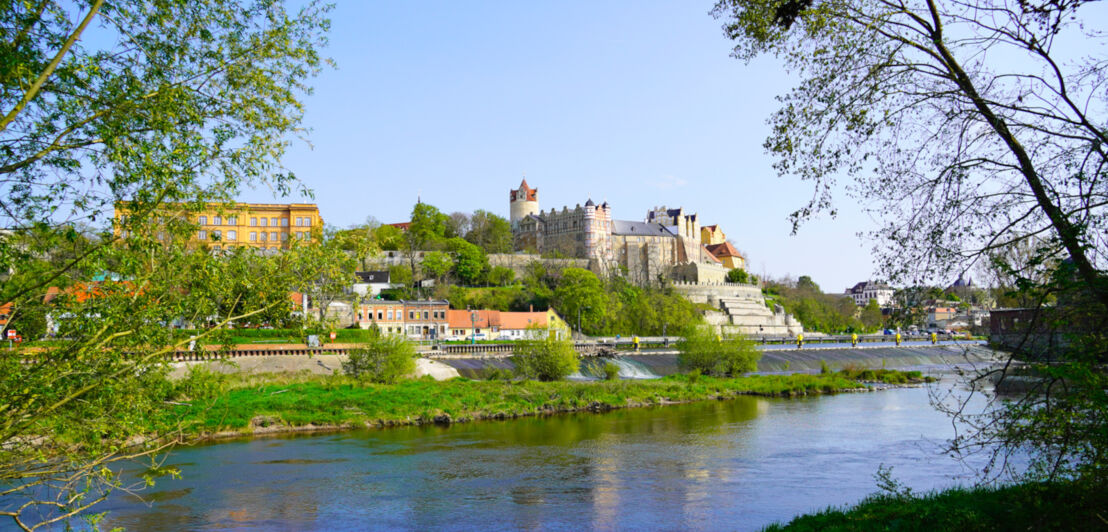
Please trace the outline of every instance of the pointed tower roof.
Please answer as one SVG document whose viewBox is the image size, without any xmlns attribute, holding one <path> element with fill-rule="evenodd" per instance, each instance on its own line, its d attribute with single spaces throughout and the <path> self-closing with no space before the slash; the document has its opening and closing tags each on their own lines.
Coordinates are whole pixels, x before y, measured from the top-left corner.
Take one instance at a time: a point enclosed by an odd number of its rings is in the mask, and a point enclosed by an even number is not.
<svg viewBox="0 0 1108 532">
<path fill-rule="evenodd" d="M 595 206 L 595 203 L 591 199 L 590 197 L 585 205 L 586 207 L 591 206 Z"/>
<path fill-rule="evenodd" d="M 521 181 L 520 189 L 526 190 L 528 191 L 533 190 L 527 183 L 525 178 Z"/>
</svg>

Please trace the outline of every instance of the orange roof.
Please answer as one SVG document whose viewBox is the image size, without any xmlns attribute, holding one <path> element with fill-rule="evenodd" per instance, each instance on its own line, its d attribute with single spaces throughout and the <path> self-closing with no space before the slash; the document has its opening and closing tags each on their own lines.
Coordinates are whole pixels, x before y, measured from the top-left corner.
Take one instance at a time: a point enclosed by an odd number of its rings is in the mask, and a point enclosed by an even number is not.
<svg viewBox="0 0 1108 532">
<path fill-rule="evenodd" d="M 386 224 L 400 229 L 404 231 L 408 230 L 410 226 L 410 222 L 401 222 L 397 223 L 394 223 Z"/>
<path fill-rule="evenodd" d="M 705 246 L 709 253 L 718 258 L 729 257 L 742 257 L 741 253 L 732 246 L 730 242 L 724 242 L 724 243 Z"/>
<path fill-rule="evenodd" d="M 487 310 L 447 310 L 447 316 L 448 326 L 452 328 L 487 328 L 500 325 L 499 316 L 499 311 Z M 473 314 L 477 315 L 476 320 L 473 319 Z"/>
<path fill-rule="evenodd" d="M 99 281 L 87 282 L 78 282 L 64 290 L 65 294 L 73 297 L 78 303 L 82 303 L 95 296 L 101 296 L 105 294 L 101 288 L 103 282 Z M 47 289 L 43 302 L 49 303 L 64 291 L 55 286 L 52 286 Z M 126 289 L 130 290 L 134 284 L 129 281 L 122 281 L 117 284 Z"/>
<path fill-rule="evenodd" d="M 707 252 L 707 256 L 713 261 L 717 263 L 721 263 L 722 261 L 714 255 L 709 251 L 708 252 L 707 246 L 702 245 L 702 246 L 705 250 Z"/>
<path fill-rule="evenodd" d="M 447 310 L 447 319 L 449 327 L 456 329 L 483 328 L 497 327 L 502 330 L 506 329 L 510 330 L 525 329 L 536 325 L 544 327 L 548 324 L 547 312 L 504 312 L 493 310 Z M 475 312 L 478 319 L 472 319 Z"/>
<path fill-rule="evenodd" d="M 547 326 L 548 316 L 546 312 L 500 312 L 500 329 L 518 330 L 527 329 L 534 326 L 538 326 L 543 327 Z"/>
</svg>

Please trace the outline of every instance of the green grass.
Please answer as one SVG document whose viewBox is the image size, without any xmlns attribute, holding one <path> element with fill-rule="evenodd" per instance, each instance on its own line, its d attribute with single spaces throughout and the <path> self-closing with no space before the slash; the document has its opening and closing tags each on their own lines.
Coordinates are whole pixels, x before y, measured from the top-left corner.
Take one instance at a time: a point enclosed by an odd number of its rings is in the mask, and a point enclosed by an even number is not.
<svg viewBox="0 0 1108 532">
<path fill-rule="evenodd" d="M 858 382 L 839 375 L 777 375 L 751 376 L 731 379 L 675 375 L 656 380 L 579 382 L 495 381 L 452 380 L 439 382 L 428 379 L 402 381 L 393 385 L 373 384 L 344 376 L 284 375 L 223 375 L 201 374 L 181 381 L 176 401 L 190 405 L 168 405 L 165 415 L 185 424 L 191 432 L 248 431 L 254 418 L 264 417 L 274 424 L 292 427 L 310 425 L 384 425 L 430 422 L 437 416 L 448 415 L 455 421 L 546 414 L 550 413 L 696 401 L 746 394 L 769 396 L 788 396 L 835 392 L 860 387 Z"/>
<path fill-rule="evenodd" d="M 889 495 L 874 495 L 847 509 L 830 508 L 821 512 L 796 517 L 786 525 L 777 524 L 766 527 L 770 531 L 916 531 L 950 530 L 971 531 L 1037 530 L 1108 530 L 1108 486 L 1076 482 L 1053 483 L 1027 483 L 994 488 L 955 488 L 919 496 Z"/>
</svg>

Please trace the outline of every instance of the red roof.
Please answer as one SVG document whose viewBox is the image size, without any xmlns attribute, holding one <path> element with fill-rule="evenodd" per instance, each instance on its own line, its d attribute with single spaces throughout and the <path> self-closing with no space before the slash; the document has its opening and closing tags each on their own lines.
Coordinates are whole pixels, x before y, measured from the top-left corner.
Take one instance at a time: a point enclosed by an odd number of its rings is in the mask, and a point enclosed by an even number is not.
<svg viewBox="0 0 1108 532">
<path fill-rule="evenodd" d="M 743 258 L 742 254 L 732 246 L 730 242 L 724 242 L 724 243 L 705 246 L 708 251 L 714 256 L 721 259 L 725 257 L 736 257 Z"/>
<path fill-rule="evenodd" d="M 502 330 L 520 330 L 535 326 L 545 327 L 548 322 L 546 312 L 504 312 L 493 310 L 447 310 L 447 319 L 449 327 L 455 329 L 485 328 L 496 327 Z M 473 314 L 477 315 L 474 321 Z"/>
<path fill-rule="evenodd" d="M 399 228 L 400 229 L 406 231 L 409 229 L 410 225 L 411 222 L 401 222 L 397 223 L 393 223 L 387 224 L 387 225 Z"/>
</svg>

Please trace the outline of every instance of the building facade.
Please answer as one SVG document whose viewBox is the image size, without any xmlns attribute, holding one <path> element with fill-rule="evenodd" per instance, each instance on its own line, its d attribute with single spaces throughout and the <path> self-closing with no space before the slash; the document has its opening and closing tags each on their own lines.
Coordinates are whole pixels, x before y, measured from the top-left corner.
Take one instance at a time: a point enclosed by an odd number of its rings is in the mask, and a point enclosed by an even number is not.
<svg viewBox="0 0 1108 532">
<path fill-rule="evenodd" d="M 863 307 L 867 305 L 869 300 L 873 299 L 877 301 L 878 305 L 884 308 L 889 306 L 893 303 L 894 289 L 885 283 L 872 281 L 866 281 L 858 283 L 852 287 L 845 290 L 844 294 L 853 299 L 857 306 Z"/>
<path fill-rule="evenodd" d="M 318 237 L 318 231 L 322 230 L 323 223 L 317 204 L 298 204 L 233 203 L 229 204 L 209 204 L 201 213 L 187 213 L 188 219 L 198 227 L 190 239 L 191 243 L 208 245 L 214 250 L 238 247 L 246 247 L 261 250 L 274 250 L 289 249 L 292 240 L 311 241 Z M 122 202 L 115 205 L 116 234 L 122 234 L 121 224 L 130 213 L 127 204 Z M 187 216 L 183 213 L 175 213 L 172 206 L 166 206 L 166 216 Z M 164 234 L 158 233 L 158 238 L 164 238 Z"/>
<path fill-rule="evenodd" d="M 590 268 L 602 275 L 612 272 L 621 272 L 636 284 L 652 283 L 664 278 L 674 278 L 680 266 L 680 280 L 693 282 L 722 280 L 727 271 L 714 256 L 707 252 L 701 242 L 701 230 L 698 214 L 685 212 L 683 208 L 656 207 L 646 214 L 644 221 L 614 220 L 611 207 L 606 201 L 598 205 L 590 199 L 583 205 L 541 211 L 537 188 L 531 188 L 524 180 L 519 188 L 508 191 L 515 251 L 588 260 Z"/>
<path fill-rule="evenodd" d="M 354 318 L 360 328 L 367 329 L 376 325 L 381 332 L 387 334 L 402 335 L 412 339 L 442 339 L 448 334 L 448 317 L 449 303 L 444 300 L 404 300 L 396 301 L 373 300 L 360 304 Z"/>
</svg>

